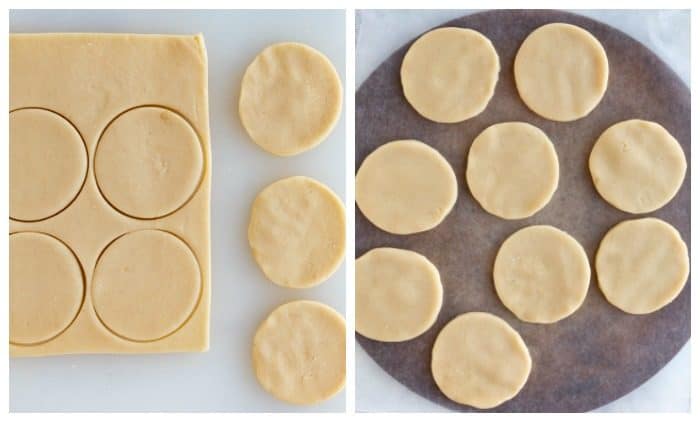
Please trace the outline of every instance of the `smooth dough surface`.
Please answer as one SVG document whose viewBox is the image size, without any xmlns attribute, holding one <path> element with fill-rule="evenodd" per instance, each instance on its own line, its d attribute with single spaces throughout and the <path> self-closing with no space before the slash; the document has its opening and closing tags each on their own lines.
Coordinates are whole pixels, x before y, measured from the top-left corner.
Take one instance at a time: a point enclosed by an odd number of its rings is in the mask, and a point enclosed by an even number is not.
<svg viewBox="0 0 700 422">
<path fill-rule="evenodd" d="M 457 183 L 455 175 L 450 165 L 438 151 L 422 142 L 413 140 L 398 140 L 382 145 L 366 157 L 356 174 L 356 203 L 366 218 L 379 228 L 393 234 L 411 234 L 429 230 L 437 226 L 453 208 L 457 198 Z"/>
<path fill-rule="evenodd" d="M 647 314 L 660 309 L 672 302 L 682 290 L 688 278 L 689 272 L 689 261 L 687 247 L 677 230 L 669 224 L 655 217 L 624 221 L 613 227 L 602 240 L 596 256 L 596 270 L 600 288 L 609 302 L 625 312 L 632 314 Z"/>
<path fill-rule="evenodd" d="M 502 319 L 489 313 L 479 312 L 471 312 L 460 315 L 449 322 L 438 335 L 433 346 L 431 366 L 433 377 L 441 391 L 450 399 L 456 402 L 482 409 L 493 408 L 514 397 L 526 383 L 530 372 L 532 363 L 528 349 L 520 335 Z"/>
<path fill-rule="evenodd" d="M 254 142 L 266 151 L 279 156 L 295 155 L 315 147 L 325 139 L 336 124 L 342 108 L 342 87 L 340 79 L 332 63 L 323 54 L 309 46 L 298 43 L 286 42 L 272 45 L 264 49 L 247 68 L 243 77 L 239 102 L 239 114 L 243 125 Z"/>
<path fill-rule="evenodd" d="M 659 124 L 642 120 L 628 120 L 616 124 L 604 131 L 595 144 L 589 158 L 589 167 L 595 187 L 601 196 L 609 203 L 620 210 L 637 214 L 655 211 L 671 201 L 682 185 L 687 165 L 683 150 L 675 138 Z"/>
<path fill-rule="evenodd" d="M 557 187 L 559 176 L 559 165 L 556 151 L 552 143 L 544 132 L 531 124 L 520 122 L 507 122 L 492 125 L 478 135 L 469 149 L 466 177 L 467 183 L 473 196 L 487 212 L 505 219 L 520 219 L 532 216 L 548 203 Z"/>
<path fill-rule="evenodd" d="M 430 31 L 423 35 L 411 45 L 403 60 L 400 73 L 404 94 L 407 100 L 419 114 L 430 120 L 445 123 L 455 123 L 474 117 L 484 110 L 494 93 L 500 68 L 498 55 L 490 40 L 477 31 L 465 28 L 447 27 Z"/>
<path fill-rule="evenodd" d="M 514 73 L 517 89 L 522 100 L 532 111 L 545 118 L 556 121 L 573 121 L 588 115 L 600 102 L 607 88 L 608 78 L 608 61 L 604 48 L 596 38 L 584 29 L 573 25 L 562 23 L 553 23 L 539 27 L 527 37 L 517 52 L 514 64 Z"/>
<path fill-rule="evenodd" d="M 409 250 L 390 248 L 375 248 L 356 260 L 355 267 L 356 309 L 356 331 L 364 336 L 378 341 L 397 342 L 408 340 L 419 336 L 431 327 L 435 321 L 442 305 L 443 290 L 438 270 L 425 256 Z"/>
<path fill-rule="evenodd" d="M 264 389 L 278 399 L 296 404 L 309 405 L 329 399 L 340 391 L 344 387 L 346 375 L 345 348 L 345 321 L 340 314 L 328 306 L 318 302 L 304 300 L 291 302 L 280 306 L 270 313 L 258 328 L 253 340 L 252 354 L 253 366 L 257 378 Z"/>
<path fill-rule="evenodd" d="M 10 217 L 21 221 L 34 221 L 50 217 L 64 209 L 79 193 L 87 171 L 87 153 L 80 135 L 70 123 L 58 114 L 46 110 L 29 108 L 10 112 L 9 119 L 10 183 L 9 188 Z"/>
<path fill-rule="evenodd" d="M 260 192 L 253 203 L 248 229 L 248 239 L 255 260 L 269 280 L 284 287 L 299 288 L 311 287 L 327 280 L 342 262 L 345 250 L 345 211 L 341 200 L 325 185 L 309 177 L 297 176 L 283 179 L 273 183 Z"/>
<path fill-rule="evenodd" d="M 590 280 L 590 266 L 584 249 L 575 239 L 563 231 L 551 226 L 540 225 L 527 227 L 516 232 L 507 238 L 500 248 L 495 259 L 493 274 L 496 292 L 504 305 L 523 321 L 535 323 L 554 323 L 570 315 L 580 307 L 586 297 Z"/>
</svg>

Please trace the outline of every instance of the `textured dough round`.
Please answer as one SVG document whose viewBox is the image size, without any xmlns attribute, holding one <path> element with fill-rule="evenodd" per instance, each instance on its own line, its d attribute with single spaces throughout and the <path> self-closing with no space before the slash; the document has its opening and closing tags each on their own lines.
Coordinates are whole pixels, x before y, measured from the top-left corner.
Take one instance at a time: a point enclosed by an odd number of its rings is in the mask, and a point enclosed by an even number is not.
<svg viewBox="0 0 700 422">
<path fill-rule="evenodd" d="M 55 113 L 41 109 L 22 109 L 9 113 L 9 144 L 10 158 L 9 210 L 11 218 L 26 221 L 34 221 L 50 217 L 63 210 L 79 193 L 87 172 L 87 155 L 84 144 L 78 132 L 67 120 Z"/>
<path fill-rule="evenodd" d="M 657 123 L 640 120 L 628 120 L 616 124 L 604 131 L 595 144 L 589 158 L 589 167 L 595 187 L 601 196 L 609 203 L 620 210 L 635 214 L 655 211 L 671 201 L 682 185 L 687 166 L 684 152 L 676 139 Z"/>
<path fill-rule="evenodd" d="M 553 323 L 570 315 L 580 307 L 584 300 L 588 290 L 590 279 L 590 266 L 585 251 L 575 239 L 563 231 L 551 226 L 542 225 L 526 227 L 509 236 L 499 249 L 495 260 L 493 273 L 496 292 L 504 305 L 523 321 L 535 323 Z"/>
<path fill-rule="evenodd" d="M 244 128 L 255 143 L 268 152 L 280 156 L 295 155 L 315 147 L 325 139 L 336 124 L 342 108 L 342 87 L 340 79 L 332 63 L 320 52 L 304 44 L 287 42 L 271 45 L 263 50 L 248 67 L 243 77 L 239 102 L 239 114 Z"/>
<path fill-rule="evenodd" d="M 12 344 L 33 344 L 47 341 L 58 335 L 69 326 L 79 311 L 82 301 L 84 289 L 83 272 L 77 259 L 70 249 L 58 240 L 48 235 L 34 232 L 21 232 L 10 235 L 9 245 L 9 274 L 10 316 L 9 339 Z"/>
<path fill-rule="evenodd" d="M 500 69 L 498 54 L 489 39 L 478 32 L 470 29 L 451 27 L 446 27 L 433 30 L 424 34 L 411 45 L 403 60 L 400 73 L 404 94 L 407 100 L 419 114 L 433 121 L 445 123 L 455 123 L 474 117 L 484 110 L 494 93 Z"/>
<path fill-rule="evenodd" d="M 98 144 L 95 156 L 95 177 L 102 193 L 110 204 L 123 213 L 132 217 L 149 219 L 161 217 L 175 211 L 187 202 L 198 186 L 203 168 L 203 154 L 197 135 L 189 123 L 177 114 L 164 108 L 148 106 L 130 110 L 118 117 L 107 127 Z"/>
<path fill-rule="evenodd" d="M 304 300 L 286 303 L 273 310 L 258 328 L 253 340 L 252 354 L 253 366 L 257 378 L 264 389 L 278 399 L 292 403 L 305 405 L 314 404 L 331 398 L 344 387 L 346 375 L 345 348 L 345 321 L 340 314 L 328 306 L 318 302 Z"/>
<path fill-rule="evenodd" d="M 101 321 L 111 330 L 122 337 L 136 341 L 150 341 L 162 338 L 174 332 L 189 318 L 195 307 L 199 298 L 201 287 L 201 276 L 198 263 L 193 253 L 187 245 L 176 236 L 160 230 L 143 230 L 125 234 L 115 240 L 104 250 L 97 263 L 93 276 L 92 297 L 95 310 Z"/>
<path fill-rule="evenodd" d="M 530 217 L 544 207 L 550 200 L 558 185 L 559 169 L 557 154 L 553 145 L 545 133 L 533 125 L 522 122 L 506 122 L 490 126 L 477 136 L 469 150 L 466 177 L 467 183 L 473 196 L 487 212 L 505 219 L 520 219 Z"/>
<path fill-rule="evenodd" d="M 625 312 L 632 314 L 648 314 L 664 307 L 674 300 L 684 287 L 689 274 L 689 261 L 687 247 L 677 230 L 669 224 L 655 217 L 624 221 L 613 227 L 602 240 L 596 256 L 596 272 L 601 290 L 609 302 Z"/>
<path fill-rule="evenodd" d="M 514 73 L 517 89 L 521 98 L 530 109 L 541 116 L 554 121 L 573 121 L 588 115 L 599 103 L 607 89 L 608 77 L 608 61 L 604 48 L 596 38 L 584 29 L 573 25 L 562 23 L 553 23 L 539 27 L 527 37 L 517 52 L 514 64 Z"/>
<path fill-rule="evenodd" d="M 435 321 L 442 305 L 443 290 L 438 270 L 426 257 L 413 251 L 391 248 L 375 248 L 356 260 L 355 269 L 356 311 L 356 331 L 364 336 L 378 341 L 397 342 L 408 340 L 419 336 L 431 327 Z"/>
<path fill-rule="evenodd" d="M 331 276 L 342 262 L 345 251 L 345 213 L 343 204 L 333 191 L 321 183 L 309 177 L 297 176 L 283 179 L 273 183 L 260 192 L 253 203 L 248 229 L 248 239 L 255 260 L 269 280 L 281 286 L 295 288 L 308 288 L 323 282 Z"/>
<path fill-rule="evenodd" d="M 471 312 L 460 315 L 449 322 L 438 335 L 433 346 L 431 366 L 433 377 L 441 391 L 450 399 L 458 403 L 482 409 L 493 408 L 514 397 L 526 383 L 531 369 L 531 359 L 526 345 L 518 333 L 502 319 L 489 313 L 479 312 Z"/>
<path fill-rule="evenodd" d="M 455 204 L 457 196 L 457 184 L 455 175 L 449 164 L 438 151 L 421 142 L 413 140 L 398 140 L 382 145 L 366 157 L 356 174 L 356 203 L 364 215 L 376 226 L 390 233 L 397 234 L 410 234 L 430 230 L 439 224 L 447 215 Z"/>
</svg>

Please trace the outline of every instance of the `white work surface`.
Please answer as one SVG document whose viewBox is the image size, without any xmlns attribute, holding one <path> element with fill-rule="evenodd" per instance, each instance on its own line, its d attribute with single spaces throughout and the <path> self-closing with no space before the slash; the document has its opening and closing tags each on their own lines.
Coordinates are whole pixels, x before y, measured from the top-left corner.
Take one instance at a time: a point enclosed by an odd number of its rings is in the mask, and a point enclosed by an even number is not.
<svg viewBox="0 0 700 422">
<path fill-rule="evenodd" d="M 19 359 L 10 359 L 10 411 L 265 411 L 345 411 L 345 390 L 320 405 L 303 407 L 285 404 L 268 395 L 258 384 L 251 368 L 251 341 L 257 326 L 274 307 L 293 299 L 314 299 L 328 304 L 343 314 L 345 310 L 344 265 L 325 283 L 311 289 L 295 290 L 279 287 L 266 280 L 254 262 L 247 243 L 247 227 L 250 206 L 257 193 L 268 184 L 286 176 L 307 175 L 325 183 L 341 197 L 345 198 L 345 121 L 344 112 L 329 138 L 312 150 L 295 157 L 279 158 L 266 153 L 249 140 L 239 121 L 237 107 L 240 82 L 246 67 L 263 48 L 275 42 L 297 41 L 309 44 L 329 57 L 344 82 L 345 78 L 345 11 L 11 11 L 10 32 L 108 32 L 204 34 L 209 64 L 209 97 L 212 157 L 212 301 L 210 350 L 204 353 L 140 355 L 82 355 Z"/>
<path fill-rule="evenodd" d="M 356 90 L 376 68 L 397 49 L 427 30 L 448 21 L 475 12 L 467 10 L 417 10 L 405 11 L 361 10 L 356 13 Z M 690 13 L 686 11 L 585 11 L 573 11 L 608 24 L 624 32 L 644 44 L 662 59 L 688 84 L 690 72 Z M 690 345 L 686 344 L 676 356 L 657 374 L 633 392 L 597 410 L 599 411 L 689 412 L 690 407 Z M 387 374 L 356 344 L 356 411 L 435 412 L 448 410 L 414 393 Z"/>
</svg>

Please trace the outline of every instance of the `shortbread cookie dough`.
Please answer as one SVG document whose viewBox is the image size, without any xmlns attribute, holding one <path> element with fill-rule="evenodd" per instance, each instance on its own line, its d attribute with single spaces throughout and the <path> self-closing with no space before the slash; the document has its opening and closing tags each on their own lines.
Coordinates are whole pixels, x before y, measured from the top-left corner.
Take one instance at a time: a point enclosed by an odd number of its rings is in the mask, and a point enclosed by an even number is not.
<svg viewBox="0 0 700 422">
<path fill-rule="evenodd" d="M 675 138 L 659 124 L 642 120 L 628 120 L 616 124 L 604 131 L 595 144 L 589 158 L 589 167 L 595 187 L 602 197 L 609 203 L 620 210 L 637 214 L 655 211 L 670 202 L 682 185 L 687 166 L 684 152 Z"/>
<path fill-rule="evenodd" d="M 523 321 L 535 323 L 553 323 L 570 315 L 580 307 L 584 300 L 588 290 L 590 278 L 590 267 L 585 251 L 575 239 L 563 231 L 551 226 L 540 225 L 527 227 L 514 233 L 501 245 L 495 260 L 493 273 L 496 292 L 504 305 Z"/>
<path fill-rule="evenodd" d="M 437 150 L 421 142 L 413 140 L 398 140 L 382 145 L 366 157 L 356 174 L 356 201 L 360 210 L 373 224 L 381 229 L 394 234 L 410 234 L 426 231 L 435 227 L 444 219 L 454 206 L 457 196 L 457 184 L 455 175 L 450 165 Z"/>
<path fill-rule="evenodd" d="M 59 240 L 46 234 L 34 232 L 20 232 L 10 235 L 9 250 L 9 287 L 10 327 L 9 337 L 11 343 L 25 345 L 48 341 L 58 335 L 69 326 L 79 311 L 83 299 L 84 285 L 83 273 L 80 264 L 71 250 Z"/>
<path fill-rule="evenodd" d="M 431 368 L 434 379 L 441 391 L 450 399 L 458 403 L 482 409 L 493 408 L 514 397 L 526 383 L 531 369 L 531 359 L 526 345 L 518 333 L 503 320 L 489 313 L 479 312 L 469 312 L 456 317 L 443 328 L 436 339 L 433 347 Z"/>
<path fill-rule="evenodd" d="M 34 221 L 50 217 L 58 213 L 71 203 L 80 190 L 87 172 L 87 153 L 80 135 L 72 125 L 60 115 L 43 109 L 31 108 L 17 110 L 10 113 L 9 118 L 10 184 L 9 189 L 10 217 L 17 220 Z"/>
<path fill-rule="evenodd" d="M 415 338 L 430 328 L 435 321 L 442 305 L 443 290 L 438 270 L 426 257 L 413 251 L 391 248 L 375 248 L 356 260 L 355 267 L 356 309 L 356 331 L 364 336 L 378 341 L 399 342 Z"/>
<path fill-rule="evenodd" d="M 249 243 L 255 260 L 269 280 L 281 286 L 295 288 L 307 288 L 318 284 L 329 278 L 343 260 L 345 249 L 345 213 L 343 204 L 333 191 L 321 183 L 309 177 L 297 176 L 283 179 L 269 185 L 258 194 L 252 206 L 248 230 Z"/>
<path fill-rule="evenodd" d="M 287 42 L 272 45 L 263 50 L 248 67 L 243 77 L 239 102 L 239 114 L 244 128 L 255 143 L 268 152 L 280 156 L 295 155 L 315 147 L 325 139 L 336 124 L 342 108 L 342 87 L 340 79 L 332 63 L 320 52 L 304 44 Z"/>
<path fill-rule="evenodd" d="M 550 200 L 558 185 L 559 173 L 558 159 L 554 146 L 545 133 L 533 125 L 522 122 L 507 122 L 492 125 L 478 135 L 469 150 L 466 177 L 467 183 L 473 196 L 487 212 L 505 219 L 521 219 L 531 216 L 543 208 Z"/>
<path fill-rule="evenodd" d="M 258 328 L 253 340 L 252 355 L 254 371 L 258 380 L 264 389 L 278 399 L 296 404 L 309 405 L 329 399 L 344 387 L 346 375 L 345 348 L 345 322 L 342 316 L 332 308 L 321 303 L 312 301 L 293 301 L 280 306 L 270 313 Z"/>
<path fill-rule="evenodd" d="M 553 23 L 539 27 L 526 38 L 517 53 L 514 64 L 514 73 L 517 89 L 521 98 L 530 109 L 539 115 L 548 119 L 558 121 L 573 121 L 588 115 L 599 103 L 607 89 L 608 77 L 608 61 L 604 48 L 596 38 L 584 29 L 573 25 L 562 23 Z"/>
<path fill-rule="evenodd" d="M 477 31 L 464 28 L 446 27 L 433 30 L 423 35 L 411 45 L 403 60 L 401 68 L 401 80 L 405 97 L 417 112 L 426 118 L 437 122 L 452 123 L 463 121 L 479 114 L 484 110 L 494 93 L 500 68 L 498 55 L 490 40 Z"/>
<path fill-rule="evenodd" d="M 628 220 L 618 224 L 609 231 L 602 240 L 596 256 L 596 270 L 601 290 L 609 302 L 625 312 L 632 314 L 647 314 L 660 309 L 672 302 L 685 286 L 689 273 L 689 261 L 687 247 L 677 230 L 669 224 L 656 218 L 644 218 L 635 220 Z"/>
</svg>

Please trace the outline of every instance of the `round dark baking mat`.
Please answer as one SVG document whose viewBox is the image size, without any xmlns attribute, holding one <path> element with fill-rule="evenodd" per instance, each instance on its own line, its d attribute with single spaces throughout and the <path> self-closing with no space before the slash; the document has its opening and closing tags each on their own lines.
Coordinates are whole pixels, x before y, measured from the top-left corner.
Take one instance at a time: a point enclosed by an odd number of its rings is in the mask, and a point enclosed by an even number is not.
<svg viewBox="0 0 700 422">
<path fill-rule="evenodd" d="M 370 151 L 389 141 L 399 139 L 420 139 L 440 151 L 456 172 L 460 193 L 454 209 L 435 230 L 408 236 L 391 235 L 373 226 L 356 207 L 356 257 L 375 247 L 388 246 L 414 250 L 427 256 L 439 269 L 444 287 L 444 303 L 437 321 L 430 330 L 414 340 L 398 343 L 375 342 L 356 334 L 357 340 L 379 365 L 400 382 L 422 396 L 450 409 L 472 411 L 476 409 L 452 402 L 439 391 L 430 374 L 431 347 L 440 329 L 452 318 L 467 311 L 487 311 L 502 317 L 522 335 L 533 357 L 533 368 L 528 381 L 518 396 L 491 411 L 528 412 L 575 412 L 591 410 L 610 402 L 635 389 L 663 367 L 690 338 L 690 281 L 673 303 L 650 315 L 634 316 L 623 313 L 603 299 L 594 272 L 585 302 L 575 314 L 554 325 L 540 325 L 521 322 L 501 304 L 494 291 L 491 272 L 496 252 L 503 240 L 517 229 L 534 224 L 550 224 L 571 233 L 584 247 L 592 264 L 599 242 L 608 229 L 624 219 L 639 218 L 611 207 L 594 190 L 587 166 L 588 155 L 597 137 L 611 124 L 634 117 L 658 122 L 679 140 L 690 164 L 690 92 L 683 82 L 651 51 L 622 32 L 594 20 L 560 11 L 522 11 L 504 10 L 472 14 L 441 25 L 473 28 L 489 38 L 498 52 L 502 69 L 493 99 L 482 114 L 459 124 L 438 124 L 419 116 L 403 97 L 399 75 L 400 63 L 412 40 L 394 53 L 370 75 L 356 93 L 356 170 Z M 560 123 L 540 118 L 526 107 L 517 94 L 512 73 L 513 60 L 520 44 L 533 29 L 550 22 L 567 22 L 587 29 L 604 45 L 610 68 L 609 86 L 603 100 L 589 116 L 574 122 Z M 506 121 L 528 121 L 546 132 L 556 147 L 560 164 L 560 184 L 550 203 L 532 218 L 509 222 L 486 213 L 473 199 L 465 182 L 466 154 L 474 137 L 489 125 Z M 671 202 L 652 215 L 673 224 L 690 247 L 690 167 L 681 189 Z"/>
</svg>

